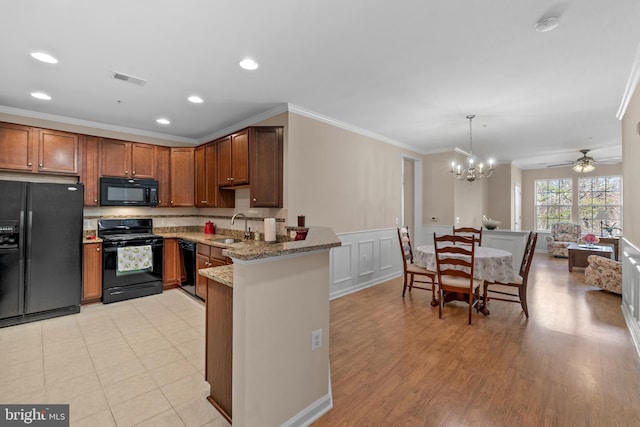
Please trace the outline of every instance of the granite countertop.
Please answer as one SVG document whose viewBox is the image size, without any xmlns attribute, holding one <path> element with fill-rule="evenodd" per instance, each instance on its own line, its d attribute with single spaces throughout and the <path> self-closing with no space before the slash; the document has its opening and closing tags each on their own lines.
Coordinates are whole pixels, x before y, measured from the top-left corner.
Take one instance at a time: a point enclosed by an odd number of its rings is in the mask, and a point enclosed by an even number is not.
<svg viewBox="0 0 640 427">
<path fill-rule="evenodd" d="M 272 243 L 263 241 L 247 240 L 243 240 L 237 243 L 227 243 L 215 242 L 215 239 L 227 238 L 232 236 L 215 234 L 213 235 L 200 232 L 189 232 L 157 233 L 166 238 L 180 238 L 212 246 L 224 248 L 223 255 L 230 257 L 237 260 L 249 261 L 280 256 L 297 253 L 307 252 L 341 246 L 341 242 L 331 228 L 325 227 L 310 227 L 306 239 L 297 241 L 280 241 Z"/>
<path fill-rule="evenodd" d="M 231 287 L 233 287 L 233 264 L 223 266 L 213 267 L 198 270 L 199 274 L 207 278 Z"/>
<path fill-rule="evenodd" d="M 82 244 L 95 243 L 102 243 L 103 241 L 103 239 L 96 237 L 90 239 L 84 236 Z"/>
</svg>

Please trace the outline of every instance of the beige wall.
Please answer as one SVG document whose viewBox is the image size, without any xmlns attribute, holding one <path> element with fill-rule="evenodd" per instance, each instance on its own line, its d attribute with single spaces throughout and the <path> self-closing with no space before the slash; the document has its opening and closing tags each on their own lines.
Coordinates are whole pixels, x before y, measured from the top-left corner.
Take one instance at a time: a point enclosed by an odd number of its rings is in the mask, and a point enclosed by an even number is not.
<svg viewBox="0 0 640 427">
<path fill-rule="evenodd" d="M 637 87 L 630 101 L 622 121 L 622 135 L 623 157 L 624 161 L 622 170 L 624 183 L 623 192 L 624 201 L 623 214 L 623 234 L 626 239 L 637 247 L 640 247 L 640 187 L 637 186 L 640 181 L 640 169 L 634 164 L 640 157 L 640 137 L 639 133 L 640 113 L 640 86 Z"/>
<path fill-rule="evenodd" d="M 542 179 L 565 178 L 573 178 L 573 189 L 577 188 L 577 178 L 581 176 L 600 176 L 623 175 L 622 164 L 599 164 L 593 172 L 585 174 L 578 174 L 568 167 L 536 169 L 522 170 L 522 214 L 523 218 L 522 225 L 522 230 L 534 230 L 535 222 L 534 210 L 535 208 L 535 179 Z M 572 221 L 578 223 L 582 223 L 578 217 L 578 201 L 574 196 L 572 214 L 576 216 Z M 627 198 L 623 197 L 625 217 L 623 221 L 627 221 L 626 215 L 627 209 L 626 203 L 628 202 Z M 627 180 L 623 176 L 623 188 L 626 192 Z M 624 234 L 627 233 L 623 226 Z"/>
<path fill-rule="evenodd" d="M 455 181 L 451 176 L 449 172 L 449 167 L 453 154 L 449 152 L 426 155 L 423 158 L 423 213 L 424 219 L 423 223 L 428 223 L 436 225 L 454 225 L 455 211 L 454 189 Z"/>
<path fill-rule="evenodd" d="M 415 223 L 414 219 L 415 205 L 414 201 L 415 197 L 415 184 L 414 180 L 415 174 L 415 161 L 410 159 L 404 159 L 404 169 L 403 184 L 404 196 L 404 218 L 401 222 L 401 224 L 413 227 Z"/>
<path fill-rule="evenodd" d="M 496 166 L 494 173 L 487 181 L 488 193 L 488 202 L 486 212 L 486 216 L 494 220 L 501 221 L 500 228 L 505 229 L 510 229 L 512 222 L 513 203 L 512 168 L 510 164 L 502 164 Z"/>
<path fill-rule="evenodd" d="M 288 184 L 286 202 L 290 223 L 299 215 L 306 215 L 308 225 L 322 225 L 331 227 L 336 233 L 363 230 L 396 227 L 396 219 L 401 220 L 401 175 L 402 155 L 421 157 L 416 153 L 316 120 L 290 112 L 289 117 L 286 178 Z"/>
</svg>

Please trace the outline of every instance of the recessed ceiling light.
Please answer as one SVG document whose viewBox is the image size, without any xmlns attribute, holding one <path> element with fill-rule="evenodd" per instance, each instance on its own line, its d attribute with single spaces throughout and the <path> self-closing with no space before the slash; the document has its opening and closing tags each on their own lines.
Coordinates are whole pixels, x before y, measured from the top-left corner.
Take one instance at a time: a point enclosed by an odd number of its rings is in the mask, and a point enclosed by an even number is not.
<svg viewBox="0 0 640 427">
<path fill-rule="evenodd" d="M 159 118 L 155 121 L 158 121 L 156 122 L 163 125 L 167 125 L 171 123 L 168 119 L 164 118 Z"/>
<path fill-rule="evenodd" d="M 51 96 L 47 95 L 46 93 L 40 92 L 32 92 L 31 95 L 32 97 L 43 100 L 50 100 L 52 99 Z"/>
<path fill-rule="evenodd" d="M 559 18 L 555 16 L 551 16 L 549 17 L 540 19 L 535 25 L 535 30 L 538 32 L 547 32 L 552 30 L 556 28 L 559 24 Z"/>
<path fill-rule="evenodd" d="M 201 97 L 194 95 L 188 97 L 188 101 L 192 102 L 193 103 L 203 103 L 203 99 Z"/>
<path fill-rule="evenodd" d="M 42 52 L 32 52 L 31 55 L 34 59 L 47 63 L 54 64 L 58 63 L 58 60 L 54 57 L 49 54 Z"/>
<path fill-rule="evenodd" d="M 248 70 L 256 70 L 259 66 L 257 62 L 250 58 L 246 58 L 239 62 L 239 64 L 243 69 Z"/>
</svg>

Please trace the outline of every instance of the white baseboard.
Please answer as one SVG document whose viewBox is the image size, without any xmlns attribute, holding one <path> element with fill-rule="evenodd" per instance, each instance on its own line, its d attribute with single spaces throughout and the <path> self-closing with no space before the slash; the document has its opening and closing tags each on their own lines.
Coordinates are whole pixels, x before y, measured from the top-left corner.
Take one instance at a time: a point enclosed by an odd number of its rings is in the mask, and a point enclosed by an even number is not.
<svg viewBox="0 0 640 427">
<path fill-rule="evenodd" d="M 317 420 L 323 415 L 333 408 L 331 381 L 331 370 L 329 364 L 328 375 L 328 393 L 320 398 L 290 419 L 281 425 L 281 427 L 305 427 L 310 425 Z"/>
</svg>

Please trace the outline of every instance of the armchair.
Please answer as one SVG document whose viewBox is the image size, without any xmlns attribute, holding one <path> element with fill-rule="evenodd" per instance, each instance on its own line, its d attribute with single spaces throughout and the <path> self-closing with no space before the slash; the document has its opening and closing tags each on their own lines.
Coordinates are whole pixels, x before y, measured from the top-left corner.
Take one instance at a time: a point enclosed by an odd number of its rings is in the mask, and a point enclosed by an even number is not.
<svg viewBox="0 0 640 427">
<path fill-rule="evenodd" d="M 566 222 L 559 222 L 561 223 L 556 223 L 551 226 L 551 235 L 546 237 L 547 247 L 550 255 L 557 257 L 568 257 L 568 246 L 572 243 L 576 243 L 580 242 L 581 232 L 581 227 L 579 224 Z"/>
<path fill-rule="evenodd" d="M 619 294 L 622 294 L 622 263 L 611 259 L 596 255 L 590 255 L 587 259 L 589 264 L 585 270 L 585 284 L 596 286 L 608 291 Z"/>
</svg>

